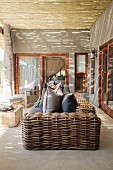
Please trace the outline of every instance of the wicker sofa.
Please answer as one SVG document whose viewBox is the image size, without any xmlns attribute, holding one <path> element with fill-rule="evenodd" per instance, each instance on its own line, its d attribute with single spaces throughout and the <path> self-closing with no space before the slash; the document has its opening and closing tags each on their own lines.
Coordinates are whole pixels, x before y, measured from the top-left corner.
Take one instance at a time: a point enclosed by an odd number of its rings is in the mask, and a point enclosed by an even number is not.
<svg viewBox="0 0 113 170">
<path fill-rule="evenodd" d="M 94 150 L 99 148 L 100 140 L 100 132 L 101 122 L 100 118 L 96 115 L 94 107 L 88 102 L 84 99 L 78 94 L 74 94 L 78 98 L 79 106 L 76 112 L 68 113 L 31 113 L 27 114 L 23 117 L 21 122 L 22 126 L 22 139 L 24 148 L 27 149 L 37 150 L 42 149 L 87 149 Z"/>
</svg>

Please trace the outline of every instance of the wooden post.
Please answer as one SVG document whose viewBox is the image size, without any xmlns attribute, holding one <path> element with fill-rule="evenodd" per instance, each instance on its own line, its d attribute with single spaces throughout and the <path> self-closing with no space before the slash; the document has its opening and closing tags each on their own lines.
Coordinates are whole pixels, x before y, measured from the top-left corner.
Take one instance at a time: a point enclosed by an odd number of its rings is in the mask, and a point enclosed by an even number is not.
<svg viewBox="0 0 113 170">
<path fill-rule="evenodd" d="M 13 53 L 12 42 L 11 38 L 10 25 L 8 24 L 3 24 L 4 40 L 4 68 L 3 73 L 4 71 L 3 82 L 3 95 L 8 99 L 11 95 L 12 97 L 12 69 L 13 57 Z"/>
</svg>

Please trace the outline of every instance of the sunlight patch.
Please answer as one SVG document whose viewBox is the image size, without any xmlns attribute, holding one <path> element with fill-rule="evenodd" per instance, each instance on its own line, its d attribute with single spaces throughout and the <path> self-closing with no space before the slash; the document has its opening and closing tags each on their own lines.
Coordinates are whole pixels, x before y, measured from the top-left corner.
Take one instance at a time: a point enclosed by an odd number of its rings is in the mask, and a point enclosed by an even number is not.
<svg viewBox="0 0 113 170">
<path fill-rule="evenodd" d="M 5 147 L 5 149 L 12 149 L 14 147 L 9 146 L 11 147 Z"/>
<path fill-rule="evenodd" d="M 8 157 L 8 159 L 13 160 L 15 160 L 16 162 L 17 159 L 13 157 Z"/>
</svg>

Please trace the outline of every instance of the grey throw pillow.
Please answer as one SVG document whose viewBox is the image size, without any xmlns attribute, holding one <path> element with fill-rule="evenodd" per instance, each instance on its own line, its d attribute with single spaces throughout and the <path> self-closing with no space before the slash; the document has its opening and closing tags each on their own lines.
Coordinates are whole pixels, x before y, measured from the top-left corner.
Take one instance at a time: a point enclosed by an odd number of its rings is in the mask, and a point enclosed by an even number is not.
<svg viewBox="0 0 113 170">
<path fill-rule="evenodd" d="M 51 112 L 60 112 L 61 110 L 61 103 L 63 96 L 61 95 L 59 95 L 53 91 L 53 90 L 48 87 L 46 92 L 44 96 L 43 107 L 43 111 L 44 113 Z"/>
</svg>

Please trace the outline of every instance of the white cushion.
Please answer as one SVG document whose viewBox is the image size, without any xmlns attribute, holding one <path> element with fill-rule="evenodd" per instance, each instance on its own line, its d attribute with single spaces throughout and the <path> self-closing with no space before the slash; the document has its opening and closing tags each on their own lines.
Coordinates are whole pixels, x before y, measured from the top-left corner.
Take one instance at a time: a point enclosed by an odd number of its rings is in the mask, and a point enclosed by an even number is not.
<svg viewBox="0 0 113 170">
<path fill-rule="evenodd" d="M 35 85 L 35 81 L 32 82 L 24 86 L 24 88 L 33 89 Z"/>
</svg>

